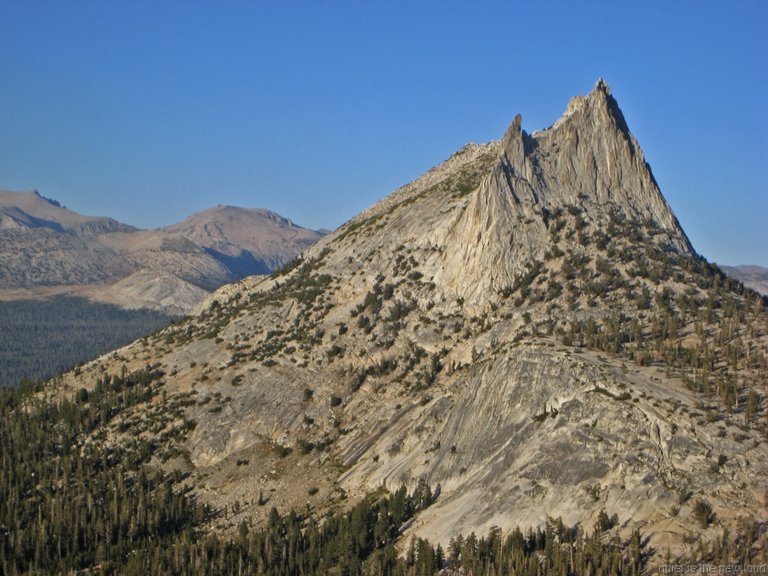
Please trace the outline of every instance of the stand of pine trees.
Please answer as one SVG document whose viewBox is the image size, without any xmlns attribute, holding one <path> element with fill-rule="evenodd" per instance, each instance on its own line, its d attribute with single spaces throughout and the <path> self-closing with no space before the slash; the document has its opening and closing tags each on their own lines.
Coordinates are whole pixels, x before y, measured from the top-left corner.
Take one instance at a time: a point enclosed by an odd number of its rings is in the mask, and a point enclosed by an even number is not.
<svg viewBox="0 0 768 576">
<path fill-rule="evenodd" d="M 68 296 L 58 296 L 44 300 L 0 301 L 0 386 L 16 386 L 24 380 L 46 379 L 109 351 L 114 350 L 169 324 L 177 318 L 158 311 L 145 309 L 127 310 L 114 305 L 92 302 L 84 298 Z"/>
<path fill-rule="evenodd" d="M 168 545 L 204 519 L 209 512 L 174 487 L 180 476 L 148 475 L 143 466 L 152 455 L 153 447 L 142 442 L 132 449 L 108 448 L 89 440 L 87 434 L 116 417 L 123 409 L 154 396 L 161 373 L 149 368 L 127 375 L 103 378 L 90 394 L 83 390 L 76 395 L 77 401 L 50 402 L 39 398 L 33 386 L 17 390 L 0 388 L 0 574 L 33 573 L 67 573 L 94 567 L 108 573 L 120 566 L 136 551 L 147 547 Z"/>
</svg>

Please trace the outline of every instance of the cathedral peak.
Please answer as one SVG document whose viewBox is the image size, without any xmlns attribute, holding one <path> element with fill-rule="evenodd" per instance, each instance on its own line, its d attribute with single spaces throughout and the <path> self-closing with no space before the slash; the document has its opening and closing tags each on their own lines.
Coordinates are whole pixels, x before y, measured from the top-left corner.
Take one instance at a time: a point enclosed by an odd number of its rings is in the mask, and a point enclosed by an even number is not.
<svg viewBox="0 0 768 576">
<path fill-rule="evenodd" d="M 600 80 L 592 93 L 574 99 L 557 126 L 529 136 L 517 115 L 500 140 L 465 148 L 323 238 L 294 264 L 268 277 L 252 277 L 222 289 L 200 314 L 70 373 L 61 381 L 73 394 L 108 374 L 151 367 L 162 382 L 150 382 L 148 399 L 100 422 L 88 442 L 140 451 L 154 441 L 146 465 L 180 469 L 191 496 L 215 510 L 238 511 L 200 527 L 201 532 L 268 524 L 271 510 L 306 510 L 310 522 L 386 486 L 440 486 L 440 496 L 406 528 L 404 539 L 426 538 L 443 544 L 494 525 L 504 532 L 549 524 L 560 515 L 565 526 L 598 524 L 593 541 L 626 542 L 642 529 L 650 549 L 677 559 L 689 551 L 692 530 L 707 551 L 721 545 L 720 528 L 757 534 L 767 524 L 768 452 L 764 441 L 767 341 L 765 308 L 697 259 L 657 185 L 605 82 Z M 243 505 L 243 497 L 256 494 L 263 505 Z M 753 550 L 764 550 L 768 536 L 763 534 Z M 95 392 L 83 410 L 97 406 Z"/>
</svg>

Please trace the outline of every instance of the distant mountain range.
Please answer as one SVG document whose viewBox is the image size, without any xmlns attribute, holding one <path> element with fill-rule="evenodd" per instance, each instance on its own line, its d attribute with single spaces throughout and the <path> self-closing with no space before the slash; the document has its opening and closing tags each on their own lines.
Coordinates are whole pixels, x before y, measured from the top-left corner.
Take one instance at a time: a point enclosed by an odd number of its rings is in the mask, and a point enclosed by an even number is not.
<svg viewBox="0 0 768 576">
<path fill-rule="evenodd" d="M 124 308 L 150 308 L 173 314 L 188 313 L 218 287 L 254 274 L 266 274 L 289 262 L 323 236 L 323 232 L 310 230 L 296 225 L 290 220 L 268 210 L 218 206 L 193 215 L 179 223 L 161 229 L 141 230 L 106 217 L 82 216 L 35 192 L 16 192 L 0 191 L 0 293 L 4 299 L 21 299 L 58 294 L 79 294 L 94 300 L 116 304 Z"/>
<path fill-rule="evenodd" d="M 721 266 L 724 272 L 740 281 L 746 286 L 765 296 L 768 296 L 768 268 L 751 265 L 741 265 L 739 266 Z"/>
</svg>

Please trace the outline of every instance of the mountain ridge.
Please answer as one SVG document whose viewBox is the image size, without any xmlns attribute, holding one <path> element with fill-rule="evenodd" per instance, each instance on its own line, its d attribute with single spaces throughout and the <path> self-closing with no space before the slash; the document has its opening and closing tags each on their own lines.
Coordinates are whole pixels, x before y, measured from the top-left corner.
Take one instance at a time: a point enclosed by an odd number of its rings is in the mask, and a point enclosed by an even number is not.
<svg viewBox="0 0 768 576">
<path fill-rule="evenodd" d="M 13 192 L 0 190 L 0 229 L 13 226 L 14 222 L 17 226 L 30 228 L 41 227 L 46 227 L 58 232 L 69 231 L 73 233 L 88 233 L 95 234 L 107 232 L 134 231 L 136 228 L 107 217 L 81 215 L 64 207 L 57 201 L 41 196 L 38 191 L 24 192 Z"/>
<path fill-rule="evenodd" d="M 692 532 L 704 542 L 717 540 L 721 527 L 737 532 L 745 521 L 762 535 L 768 522 L 768 458 L 765 396 L 768 391 L 768 318 L 764 301 L 696 254 L 661 192 L 604 81 L 589 95 L 572 101 L 565 116 L 546 131 L 527 135 L 518 116 L 498 142 L 468 146 L 323 238 L 291 265 L 266 277 L 252 277 L 218 290 L 198 314 L 64 376 L 58 384 L 66 395 L 89 385 L 104 374 L 141 369 L 149 362 L 165 375 L 160 385 L 170 402 L 185 402 L 183 416 L 195 426 L 161 446 L 184 456 L 159 464 L 189 474 L 185 486 L 215 508 L 266 499 L 281 510 L 309 508 L 319 515 L 384 486 L 440 485 L 440 496 L 404 533 L 447 545 L 453 537 L 492 527 L 541 526 L 557 515 L 569 524 L 595 525 L 601 513 L 620 516 L 617 537 L 640 528 L 658 553 L 685 559 Z M 265 508 L 250 505 L 243 514 L 257 524 L 268 521 Z M 125 417 L 129 425 L 141 426 L 146 415 L 141 405 Z M 140 440 L 108 426 L 113 444 Z M 210 530 L 234 531 L 234 523 L 221 517 Z M 160 442 L 144 425 L 141 439 Z"/>
</svg>

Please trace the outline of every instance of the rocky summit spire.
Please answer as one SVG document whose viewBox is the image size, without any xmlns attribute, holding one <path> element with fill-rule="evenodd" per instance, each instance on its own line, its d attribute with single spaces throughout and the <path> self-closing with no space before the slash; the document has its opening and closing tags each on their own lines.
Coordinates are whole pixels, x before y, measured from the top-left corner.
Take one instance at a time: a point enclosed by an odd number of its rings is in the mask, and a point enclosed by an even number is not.
<svg viewBox="0 0 768 576">
<path fill-rule="evenodd" d="M 446 256 L 438 276 L 449 286 L 458 286 L 461 298 L 479 301 L 511 284 L 533 261 L 541 260 L 552 247 L 552 236 L 549 230 L 549 215 L 564 211 L 578 211 L 586 222 L 605 228 L 615 217 L 646 224 L 665 231 L 669 249 L 684 253 L 693 253 L 691 245 L 661 193 L 637 142 L 630 132 L 623 115 L 606 82 L 600 78 L 590 94 L 573 98 L 562 117 L 549 129 L 529 135 L 522 127 L 522 117 L 517 115 L 503 137 L 497 162 L 472 196 L 447 240 Z"/>
<path fill-rule="evenodd" d="M 537 188 L 541 193 L 543 201 L 554 205 L 566 203 L 580 205 L 592 218 L 602 218 L 607 207 L 633 219 L 650 221 L 659 226 L 674 232 L 679 238 L 676 246 L 682 250 L 691 250 L 688 241 L 661 193 L 637 141 L 630 132 L 624 117 L 606 82 L 600 78 L 590 95 L 573 98 L 564 114 L 550 129 L 535 134 L 532 154 L 525 158 L 534 168 L 538 179 Z"/>
<path fill-rule="evenodd" d="M 519 170 L 524 170 L 526 153 L 522 128 L 522 116 L 517 114 L 512 123 L 508 128 L 503 138 L 503 157 L 510 168 L 518 167 Z"/>
<path fill-rule="evenodd" d="M 532 262 L 543 261 L 553 249 L 552 217 L 560 213 L 576 213 L 591 230 L 605 233 L 617 218 L 663 231 L 664 249 L 691 255 L 693 249 L 662 194 L 638 144 L 606 82 L 600 78 L 591 93 L 573 98 L 561 118 L 551 128 L 530 134 L 524 130 L 522 116 L 516 116 L 500 140 L 481 146 L 469 145 L 420 178 L 397 191 L 343 226 L 337 234 L 350 243 L 356 260 L 370 265 L 394 257 L 385 246 L 412 243 L 429 248 L 425 261 L 436 286 L 446 296 L 485 306 L 528 270 Z"/>
</svg>

